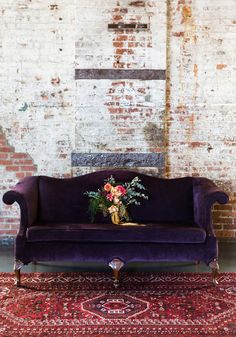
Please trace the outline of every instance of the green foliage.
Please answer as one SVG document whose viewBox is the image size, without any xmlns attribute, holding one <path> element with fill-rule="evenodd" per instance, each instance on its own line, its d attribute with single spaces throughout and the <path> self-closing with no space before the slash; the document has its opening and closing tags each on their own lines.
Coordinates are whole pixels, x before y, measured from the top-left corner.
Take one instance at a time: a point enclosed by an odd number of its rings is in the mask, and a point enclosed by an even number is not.
<svg viewBox="0 0 236 337">
<path fill-rule="evenodd" d="M 101 211 L 104 215 L 105 217 L 107 214 L 107 210 L 112 204 L 113 203 L 108 200 L 107 201 L 105 194 L 99 189 L 98 188 L 97 192 L 93 191 L 88 191 L 83 194 L 87 195 L 89 198 L 89 210 L 91 217 L 91 222 L 94 222 L 96 214 Z"/>
<path fill-rule="evenodd" d="M 127 190 L 127 194 L 123 197 L 126 205 L 128 205 L 127 206 L 131 204 L 140 205 L 140 201 L 137 200 L 137 198 L 149 199 L 147 198 L 149 197 L 140 191 L 143 191 L 147 189 L 141 184 L 141 182 L 140 178 L 136 176 L 130 183 L 125 183 L 124 185 Z"/>
<path fill-rule="evenodd" d="M 118 182 L 117 184 L 113 176 L 111 175 L 110 177 L 104 180 L 105 185 L 107 183 L 109 183 L 113 186 L 120 184 Z"/>
<path fill-rule="evenodd" d="M 91 221 L 94 222 L 96 214 L 101 211 L 105 217 L 110 213 L 108 209 L 112 206 L 118 208 L 120 218 L 126 221 L 131 221 L 127 212 L 127 206 L 132 204 L 139 205 L 141 204 L 140 199 L 148 199 L 148 196 L 143 192 L 147 189 L 142 185 L 140 178 L 136 176 L 130 183 L 116 182 L 113 176 L 111 177 L 104 180 L 104 185 L 108 183 L 114 188 L 121 186 L 125 189 L 125 193 L 121 195 L 115 196 L 115 192 L 114 195 L 114 199 L 108 201 L 108 196 L 113 194 L 113 191 L 105 191 L 103 187 L 95 191 L 88 191 L 84 193 L 89 197 L 89 211 L 91 215 Z"/>
</svg>

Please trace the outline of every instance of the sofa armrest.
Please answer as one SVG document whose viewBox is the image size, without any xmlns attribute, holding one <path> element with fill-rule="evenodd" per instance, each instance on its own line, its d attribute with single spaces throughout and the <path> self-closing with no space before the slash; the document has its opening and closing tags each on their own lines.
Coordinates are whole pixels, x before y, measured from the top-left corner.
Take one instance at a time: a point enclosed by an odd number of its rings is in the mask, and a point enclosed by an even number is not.
<svg viewBox="0 0 236 337">
<path fill-rule="evenodd" d="M 201 227 L 207 230 L 210 235 L 213 235 L 213 230 L 211 210 L 213 204 L 217 202 L 221 204 L 226 204 L 228 201 L 228 195 L 218 187 L 216 186 L 214 182 L 206 178 L 194 178 L 193 183 L 193 191 L 194 213 L 194 219 L 197 224 Z"/>
<path fill-rule="evenodd" d="M 8 205 L 12 205 L 15 201 L 19 204 L 20 208 L 20 227 L 18 235 L 23 235 L 28 227 L 36 220 L 38 213 L 38 176 L 30 176 L 32 177 L 27 177 L 18 182 L 13 189 L 6 192 L 3 196 L 3 202 Z"/>
</svg>

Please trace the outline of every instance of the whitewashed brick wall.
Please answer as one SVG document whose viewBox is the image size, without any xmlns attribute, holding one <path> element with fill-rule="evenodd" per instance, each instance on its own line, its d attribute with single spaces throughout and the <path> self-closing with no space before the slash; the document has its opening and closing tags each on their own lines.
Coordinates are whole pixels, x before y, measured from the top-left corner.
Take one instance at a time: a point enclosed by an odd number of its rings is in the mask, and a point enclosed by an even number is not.
<svg viewBox="0 0 236 337">
<path fill-rule="evenodd" d="M 230 193 L 230 204 L 223 206 L 216 206 L 214 216 L 218 236 L 236 237 L 236 231 L 236 116 L 236 22 L 235 18 L 236 4 L 234 0 L 221 1 L 199 0 L 197 1 L 171 1 L 169 9 L 170 13 L 169 20 L 170 29 L 169 34 L 169 65 L 170 69 L 168 121 L 169 149 L 169 161 L 167 170 L 170 177 L 189 175 L 205 176 L 214 180 Z"/>
</svg>

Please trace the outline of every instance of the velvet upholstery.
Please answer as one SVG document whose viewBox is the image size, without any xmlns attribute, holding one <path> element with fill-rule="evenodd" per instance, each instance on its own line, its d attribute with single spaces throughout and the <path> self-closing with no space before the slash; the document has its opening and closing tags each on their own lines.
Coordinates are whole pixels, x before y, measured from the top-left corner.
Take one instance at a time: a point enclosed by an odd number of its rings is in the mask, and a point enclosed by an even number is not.
<svg viewBox="0 0 236 337">
<path fill-rule="evenodd" d="M 132 243 L 123 242 L 118 244 L 98 242 L 84 243 L 80 243 L 68 241 L 60 242 L 39 242 L 27 243 L 23 250 L 18 246 L 17 247 L 16 258 L 27 264 L 32 261 L 56 261 L 91 262 L 96 262 L 107 263 L 113 259 L 118 257 L 126 263 L 133 262 L 166 262 L 173 261 L 178 262 L 201 261 L 207 264 L 218 256 L 217 238 L 213 236 L 209 236 L 204 243 L 181 244 L 165 243 L 158 244 L 154 243 Z"/>
<path fill-rule="evenodd" d="M 117 181 L 129 181 L 137 175 L 137 173 L 128 171 L 119 171 L 113 172 L 105 171 L 102 171 L 70 179 L 58 179 L 47 177 L 39 177 L 39 211 L 40 221 L 45 223 L 52 222 L 70 222 L 78 223 L 89 222 L 88 203 L 88 197 L 83 193 L 86 191 L 95 190 L 101 187 L 104 180 L 112 174 Z M 193 222 L 193 187 L 192 178 L 188 177 L 170 180 L 157 178 L 153 179 L 153 177 L 139 174 L 143 183 L 147 188 L 147 192 L 149 199 L 144 201 L 141 207 L 131 207 L 130 212 L 136 222 L 161 222 L 165 221 L 170 222 Z"/>
<path fill-rule="evenodd" d="M 126 170 L 105 170 L 68 179 L 59 179 L 43 176 L 28 177 L 19 182 L 14 188 L 4 194 L 3 200 L 6 204 L 19 203 L 21 212 L 20 226 L 15 243 L 15 258 L 27 263 L 34 261 L 94 261 L 107 263 L 117 256 L 125 262 L 151 261 L 189 261 L 198 260 L 207 263 L 218 257 L 217 240 L 214 235 L 211 214 L 211 207 L 216 201 L 223 204 L 228 201 L 228 196 L 215 185 L 211 180 L 204 178 L 187 177 L 172 179 L 162 179 Z M 146 193 L 150 199 L 144 201 L 141 206 L 130 207 L 129 212 L 134 221 L 145 224 L 145 227 L 123 227 L 111 224 L 110 219 L 99 215 L 95 223 L 91 225 L 88 210 L 88 198 L 83 192 L 90 190 L 95 190 L 101 187 L 105 178 L 109 178 L 112 174 L 117 181 L 129 181 L 138 175 L 147 189 Z"/>
<path fill-rule="evenodd" d="M 162 223 L 164 224 L 146 224 L 145 227 L 132 227 L 134 226 L 127 227 L 110 224 L 60 224 L 62 223 L 57 224 L 45 224 L 42 226 L 41 224 L 32 226 L 27 229 L 26 237 L 28 242 L 66 241 L 79 242 L 139 242 L 151 242 L 156 243 L 160 242 L 185 243 L 195 243 L 204 242 L 206 237 L 206 232 L 202 228 L 185 225 Z"/>
</svg>

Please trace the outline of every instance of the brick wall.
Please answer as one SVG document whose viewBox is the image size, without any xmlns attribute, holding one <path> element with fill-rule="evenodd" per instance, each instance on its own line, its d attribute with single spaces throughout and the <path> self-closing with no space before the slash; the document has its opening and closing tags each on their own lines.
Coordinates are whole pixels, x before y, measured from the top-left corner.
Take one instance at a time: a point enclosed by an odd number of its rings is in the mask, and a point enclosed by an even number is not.
<svg viewBox="0 0 236 337">
<path fill-rule="evenodd" d="M 128 78 L 114 79 L 111 72 L 107 72 L 107 78 L 100 80 L 93 78 L 89 75 L 87 79 L 77 80 L 76 85 L 77 90 L 75 151 L 80 152 L 107 153 L 127 153 L 152 152 L 159 153 L 163 152 L 163 146 L 165 99 L 165 79 L 159 80 L 143 80 Z M 84 69 L 145 70 L 166 69 L 166 1 L 131 1 L 127 0 L 115 1 L 106 0 L 100 1 L 98 7 L 96 1 L 81 0 L 77 4 L 77 12 L 78 24 L 76 36 L 76 68 Z M 147 24 L 148 29 L 108 29 L 108 24 L 119 24 L 120 22 L 127 24 Z M 92 168 L 77 167 L 73 169 L 74 174 L 82 173 Z"/>
<path fill-rule="evenodd" d="M 27 153 L 15 152 L 14 147 L 10 146 L 0 126 L 0 155 L 1 177 L 3 177 L 0 182 L 0 189 L 2 193 L 3 193 L 18 180 L 26 176 L 32 175 L 37 172 L 37 168 L 34 164 L 32 159 Z M 6 207 L 2 210 L 0 218 L 0 237 L 6 235 L 14 235 L 18 227 L 18 219 L 16 207 Z"/>
<path fill-rule="evenodd" d="M 168 127 L 168 150 L 169 156 L 167 171 L 170 177 L 187 175 L 204 176 L 212 179 L 230 194 L 230 203 L 226 205 L 215 206 L 214 213 L 214 219 L 217 235 L 221 237 L 236 237 L 236 132 L 236 101 L 235 90 L 236 86 L 235 75 L 236 46 L 234 42 L 236 37 L 236 28 L 235 13 L 236 5 L 235 1 L 184 1 L 173 1 L 169 4 L 168 37 L 169 41 L 168 60 L 169 70 L 167 115 Z"/>
<path fill-rule="evenodd" d="M 0 61 L 1 65 L 0 78 L 0 112 L 1 138 L 8 148 L 6 160 L 11 161 L 7 164 L 2 163 L 0 167 L 0 199 L 5 190 L 16 183 L 20 176 L 31 174 L 46 174 L 58 176 L 71 175 L 70 155 L 74 145 L 74 105 L 75 99 L 74 90 L 75 86 L 74 79 L 74 53 L 75 47 L 73 2 L 58 1 L 55 5 L 50 1 L 30 1 L 26 0 L 20 1 L 14 1 L 0 0 Z M 0 202 L 0 237 L 6 237 L 16 233 L 19 210 L 17 204 L 12 208 L 8 208 Z M 19 164 L 20 160 L 29 161 L 27 165 Z M 20 154 L 23 158 L 17 158 Z M 0 150 L 1 155 L 5 154 Z"/>
<path fill-rule="evenodd" d="M 117 0 L 79 0 L 35 1 L 23 0 L 9 1 L 1 0 L 0 59 L 1 63 L 0 82 L 0 196 L 22 176 L 30 174 L 43 174 L 65 177 L 89 171 L 94 168 L 71 167 L 71 151 L 103 153 L 140 153 L 165 153 L 166 163 L 163 171 L 153 168 L 146 171 L 170 177 L 189 175 L 210 177 L 230 194 L 230 204 L 223 206 L 214 206 L 214 218 L 217 235 L 223 237 L 236 237 L 236 140 L 235 51 L 236 25 L 236 4 L 234 0 L 193 0 L 168 0 L 167 4 L 161 0 L 147 1 Z M 101 80 L 93 79 L 75 80 L 75 69 L 114 69 L 118 70 L 149 69 L 167 69 L 167 81 L 162 80 L 106 79 Z M 16 234 L 19 210 L 17 205 L 9 208 L 0 203 L 0 238 Z M 108 23 L 123 22 L 147 23 L 151 29 L 146 31 L 108 30 Z"/>
</svg>

